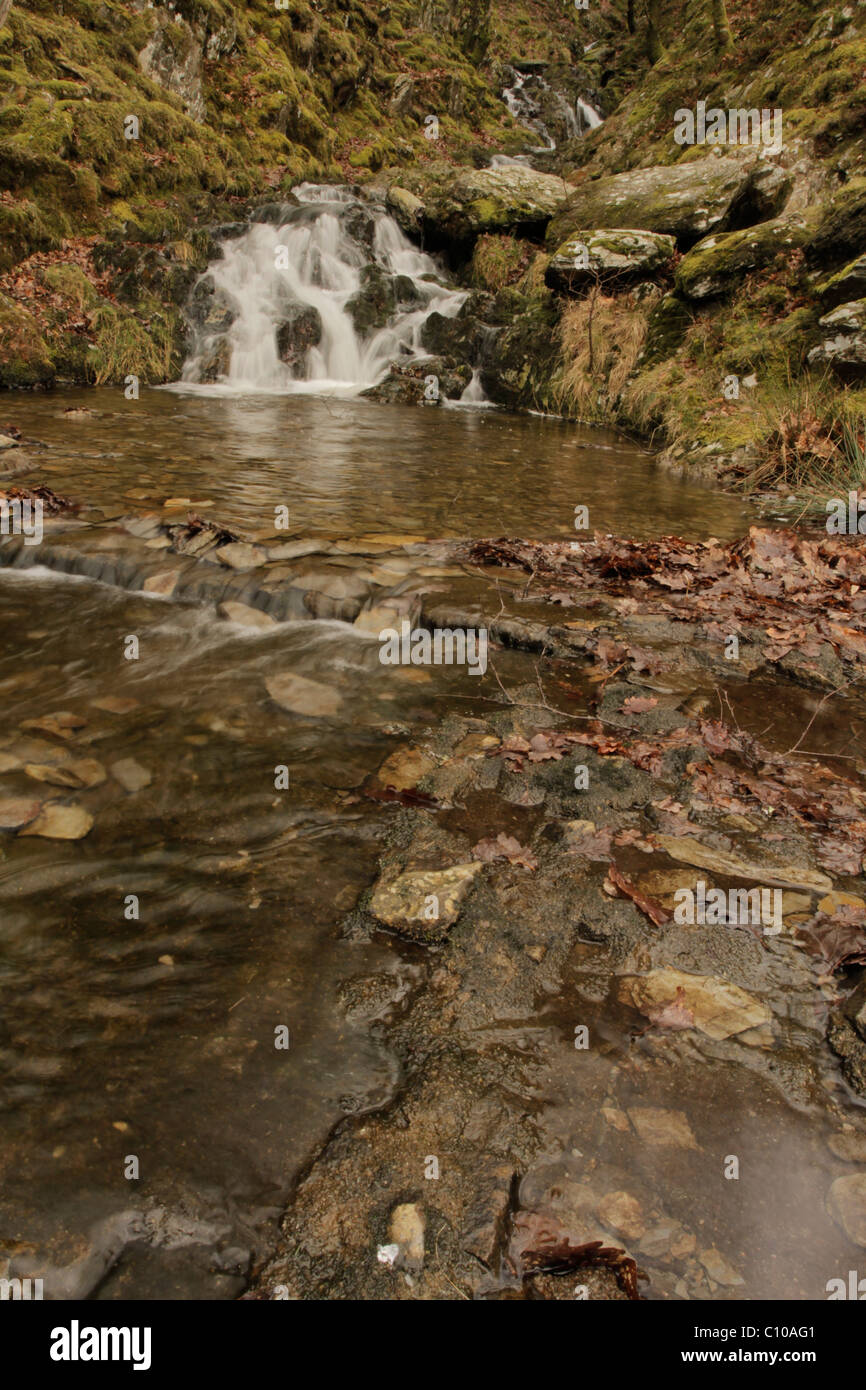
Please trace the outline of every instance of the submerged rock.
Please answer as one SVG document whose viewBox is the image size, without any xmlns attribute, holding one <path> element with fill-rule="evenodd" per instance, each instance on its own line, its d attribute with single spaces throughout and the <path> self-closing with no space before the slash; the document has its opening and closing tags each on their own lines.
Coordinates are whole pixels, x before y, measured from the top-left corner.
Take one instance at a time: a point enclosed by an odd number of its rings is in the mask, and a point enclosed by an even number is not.
<svg viewBox="0 0 866 1390">
<path fill-rule="evenodd" d="M 266 689 L 271 698 L 284 709 L 294 713 L 324 717 L 332 716 L 338 712 L 342 704 L 342 699 L 338 692 L 320 682 L 292 673 L 267 677 L 265 683 Z"/>
<path fill-rule="evenodd" d="M 93 824 L 93 816 L 83 808 L 77 805 L 62 805 L 58 803 L 48 803 L 42 810 L 39 815 L 18 833 L 22 836 L 35 836 L 52 839 L 79 840 L 88 834 Z"/>
<path fill-rule="evenodd" d="M 661 1014 L 666 1007 L 676 1003 L 684 1023 L 691 1016 L 694 1028 L 719 1041 L 754 1028 L 771 1024 L 772 1016 L 767 1006 L 734 984 L 713 976 L 689 974 L 673 968 L 651 970 L 646 976 L 626 977 L 619 982 L 620 998 L 651 1018 Z"/>
<path fill-rule="evenodd" d="M 852 1242 L 866 1249 L 866 1173 L 858 1173 L 837 1178 L 832 1184 L 828 1195 L 827 1206 L 831 1215 Z"/>
</svg>

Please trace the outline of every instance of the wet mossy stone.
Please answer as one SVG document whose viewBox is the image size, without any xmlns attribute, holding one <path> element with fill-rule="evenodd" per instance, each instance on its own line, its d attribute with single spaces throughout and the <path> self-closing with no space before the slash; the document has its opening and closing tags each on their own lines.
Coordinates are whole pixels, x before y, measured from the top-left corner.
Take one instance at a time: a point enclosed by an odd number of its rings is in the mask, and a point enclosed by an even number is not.
<svg viewBox="0 0 866 1390">
<path fill-rule="evenodd" d="M 483 327 L 470 315 L 447 316 L 435 311 L 427 319 L 421 328 L 421 343 L 427 351 L 450 360 L 473 365 L 477 360 L 483 336 Z"/>
<path fill-rule="evenodd" d="M 278 353 L 281 360 L 294 369 L 303 366 L 309 349 L 318 345 L 322 335 L 322 322 L 319 312 L 315 307 L 298 303 L 290 307 L 277 331 L 276 339 Z"/>
<path fill-rule="evenodd" d="M 218 291 L 212 276 L 208 274 L 200 278 L 194 286 L 186 311 L 189 318 L 197 327 L 206 329 L 211 332 L 224 332 L 236 318 L 235 312 L 222 293 Z"/>
<path fill-rule="evenodd" d="M 683 257 L 676 269 L 675 280 L 678 293 L 691 300 L 699 301 L 718 297 L 735 288 L 752 272 L 769 266 L 780 256 L 788 256 L 792 251 L 807 245 L 815 223 L 815 216 L 808 215 L 784 215 L 746 230 L 715 234 L 701 241 Z"/>
<path fill-rule="evenodd" d="M 346 311 L 351 317 L 357 333 L 364 337 L 385 327 L 395 312 L 396 302 L 394 278 L 374 262 L 363 267 L 360 273 L 360 288 L 346 304 Z"/>
</svg>

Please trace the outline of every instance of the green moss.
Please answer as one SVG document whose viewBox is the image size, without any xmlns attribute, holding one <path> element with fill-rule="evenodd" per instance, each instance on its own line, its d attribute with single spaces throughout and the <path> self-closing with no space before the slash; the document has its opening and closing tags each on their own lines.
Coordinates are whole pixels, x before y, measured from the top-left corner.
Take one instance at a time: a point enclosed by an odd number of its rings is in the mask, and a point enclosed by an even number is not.
<svg viewBox="0 0 866 1390">
<path fill-rule="evenodd" d="M 0 339 L 4 345 L 0 358 L 0 387 L 28 387 L 53 384 L 55 373 L 47 347 L 35 318 L 19 305 L 4 295 L 0 294 Z"/>
</svg>

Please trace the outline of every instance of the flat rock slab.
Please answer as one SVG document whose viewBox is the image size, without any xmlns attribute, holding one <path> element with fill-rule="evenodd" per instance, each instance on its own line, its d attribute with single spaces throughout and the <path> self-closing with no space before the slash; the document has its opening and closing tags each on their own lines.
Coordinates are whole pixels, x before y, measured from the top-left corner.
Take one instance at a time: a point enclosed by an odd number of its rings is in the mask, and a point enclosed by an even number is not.
<svg viewBox="0 0 866 1390">
<path fill-rule="evenodd" d="M 39 813 L 42 804 L 40 801 L 27 798 L 5 798 L 0 801 L 0 830 L 17 830 L 21 827 L 33 822 Z"/>
<path fill-rule="evenodd" d="M 93 824 L 93 817 L 81 806 L 52 803 L 45 806 L 37 817 L 18 833 L 22 836 L 35 836 L 52 839 L 79 840 L 88 834 Z"/>
<path fill-rule="evenodd" d="M 620 998 L 651 1019 L 663 1020 L 665 1009 L 670 1005 L 677 1010 L 677 1027 L 687 1027 L 691 1017 L 695 1029 L 718 1041 L 757 1027 L 769 1026 L 773 1017 L 767 1006 L 734 984 L 714 976 L 694 975 L 672 968 L 655 969 L 644 976 L 624 977 L 619 984 Z"/>
<path fill-rule="evenodd" d="M 265 684 L 268 694 L 282 708 L 290 712 L 317 717 L 328 717 L 337 714 L 342 705 L 342 698 L 336 690 L 322 683 L 299 675 L 289 673 L 266 678 Z"/>
<path fill-rule="evenodd" d="M 218 611 L 222 617 L 232 622 L 251 629 L 263 630 L 277 625 L 276 619 L 262 610 L 238 601 L 225 601 L 220 604 Z"/>
<path fill-rule="evenodd" d="M 242 542 L 232 542 L 219 548 L 215 557 L 224 565 L 236 570 L 246 570 L 256 568 L 264 564 L 268 558 L 266 553 L 261 547 Z"/>
<path fill-rule="evenodd" d="M 713 849 L 690 836 L 657 835 L 655 839 L 659 846 L 673 858 L 681 862 L 728 877 L 746 880 L 757 884 L 826 893 L 833 888 L 832 879 L 822 872 L 791 865 L 768 864 L 744 859 L 737 855 Z"/>
<path fill-rule="evenodd" d="M 833 1218 L 851 1240 L 861 1247 L 866 1248 L 866 1173 L 858 1173 L 837 1178 L 831 1186 L 828 1196 L 828 1208 Z"/>
</svg>

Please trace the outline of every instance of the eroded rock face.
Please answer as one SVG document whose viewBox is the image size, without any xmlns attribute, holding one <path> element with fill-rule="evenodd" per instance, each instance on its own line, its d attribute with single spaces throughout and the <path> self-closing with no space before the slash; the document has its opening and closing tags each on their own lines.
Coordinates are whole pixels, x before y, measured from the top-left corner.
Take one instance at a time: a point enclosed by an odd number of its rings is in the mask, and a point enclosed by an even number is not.
<svg viewBox="0 0 866 1390">
<path fill-rule="evenodd" d="M 690 245 L 711 231 L 726 229 L 738 222 L 752 223 L 780 212 L 788 190 L 788 178 L 775 166 L 763 162 L 751 169 L 738 159 L 727 157 L 709 158 L 659 166 L 603 177 L 579 187 L 554 217 L 548 230 L 548 246 L 556 248 L 583 228 L 638 228 L 673 236 L 680 245 Z"/>
<path fill-rule="evenodd" d="M 675 242 L 671 236 L 634 229 L 596 230 L 578 231 L 559 247 L 553 256 L 545 273 L 545 281 L 549 287 L 568 293 L 578 292 L 588 285 L 600 280 L 610 282 L 651 278 L 669 264 L 675 254 Z"/>
<path fill-rule="evenodd" d="M 188 117 L 203 122 L 206 113 L 201 81 L 201 66 L 204 58 L 212 60 L 231 52 L 238 34 L 235 22 L 230 16 L 222 17 L 217 10 L 202 24 L 191 24 L 179 15 L 170 15 L 159 9 L 155 28 L 146 46 L 138 55 L 139 65 L 147 76 L 183 101 Z"/>
</svg>

